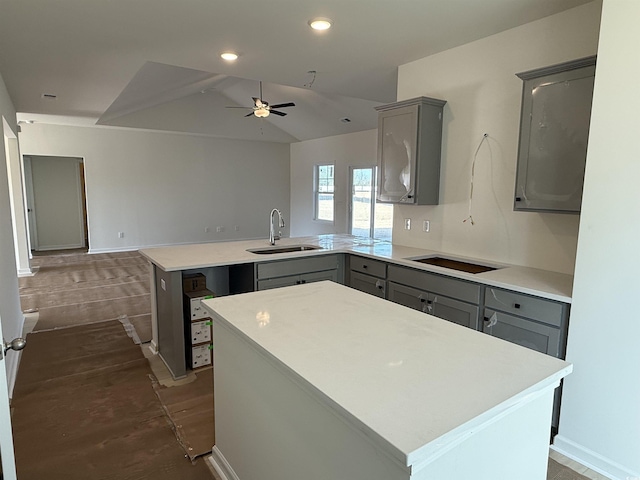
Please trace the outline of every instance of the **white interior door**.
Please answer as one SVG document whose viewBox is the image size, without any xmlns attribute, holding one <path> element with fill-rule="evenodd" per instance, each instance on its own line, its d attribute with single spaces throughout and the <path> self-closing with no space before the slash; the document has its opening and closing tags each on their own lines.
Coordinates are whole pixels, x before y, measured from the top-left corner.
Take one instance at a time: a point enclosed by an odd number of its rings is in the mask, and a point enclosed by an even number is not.
<svg viewBox="0 0 640 480">
<path fill-rule="evenodd" d="M 3 480 L 17 480 L 15 465 L 15 457 L 10 412 L 9 395 L 4 355 L 4 342 L 1 342 L 0 349 L 0 455 L 2 467 L 2 473 L 0 476 Z M 2 326 L 2 320 L 0 317 L 0 339 L 3 339 Z M 12 354 L 10 350 L 7 354 Z"/>
</svg>

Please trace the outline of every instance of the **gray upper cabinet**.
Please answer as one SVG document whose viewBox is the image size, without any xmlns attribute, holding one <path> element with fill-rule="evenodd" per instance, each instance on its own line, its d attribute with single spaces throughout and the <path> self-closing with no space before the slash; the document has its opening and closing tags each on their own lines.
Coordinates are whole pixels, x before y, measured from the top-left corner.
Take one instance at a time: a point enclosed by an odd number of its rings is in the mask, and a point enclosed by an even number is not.
<svg viewBox="0 0 640 480">
<path fill-rule="evenodd" d="M 523 81 L 523 89 L 514 211 L 544 211 L 562 213 L 579 213 L 581 205 L 596 60 L 596 56 L 517 74 Z"/>
<path fill-rule="evenodd" d="M 445 101 L 424 97 L 413 99 L 377 107 L 378 115 L 378 187 L 377 198 L 379 202 L 427 205 L 434 205 L 439 203 L 439 190 L 442 132 L 442 114 Z"/>
</svg>

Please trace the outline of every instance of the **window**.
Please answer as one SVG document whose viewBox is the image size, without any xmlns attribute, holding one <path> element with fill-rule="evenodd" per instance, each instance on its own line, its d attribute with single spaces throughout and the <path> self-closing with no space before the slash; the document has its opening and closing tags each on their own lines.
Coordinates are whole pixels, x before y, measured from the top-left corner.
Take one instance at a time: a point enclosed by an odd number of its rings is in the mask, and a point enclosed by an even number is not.
<svg viewBox="0 0 640 480">
<path fill-rule="evenodd" d="M 314 175 L 314 220 L 334 222 L 334 165 L 328 164 L 326 165 L 316 165 Z"/>
<path fill-rule="evenodd" d="M 358 168 L 352 167 L 351 172 L 350 230 L 351 235 L 370 237 L 378 239 L 391 241 L 391 236 L 393 220 L 393 205 L 375 202 L 376 194 L 376 181 L 377 167 L 370 167 Z"/>
</svg>

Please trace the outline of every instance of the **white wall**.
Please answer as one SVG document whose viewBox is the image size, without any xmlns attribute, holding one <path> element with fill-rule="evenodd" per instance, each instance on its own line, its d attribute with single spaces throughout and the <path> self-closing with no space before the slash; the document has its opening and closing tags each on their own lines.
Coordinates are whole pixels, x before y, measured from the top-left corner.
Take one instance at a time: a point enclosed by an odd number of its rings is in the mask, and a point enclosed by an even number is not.
<svg viewBox="0 0 640 480">
<path fill-rule="evenodd" d="M 635 0 L 604 0 L 587 160 L 584 194 L 579 236 L 567 354 L 567 359 L 575 364 L 574 373 L 565 379 L 559 433 L 555 440 L 556 448 L 586 464 L 592 466 L 613 478 L 624 479 L 640 479 L 640 317 L 638 305 L 640 290 L 640 227 L 637 221 L 640 204 L 638 181 L 640 177 L 640 122 L 637 115 L 640 110 L 637 80 L 640 76 L 640 57 L 637 52 L 640 36 L 637 21 L 640 17 L 640 3 Z"/>
<path fill-rule="evenodd" d="M 52 155 L 84 158 L 86 185 L 90 252 L 133 249 L 160 245 L 205 242 L 250 238 L 268 238 L 268 214 L 276 206 L 288 217 L 289 195 L 289 146 L 285 144 L 220 139 L 198 136 L 96 127 L 80 127 L 40 124 L 24 125 L 20 137 L 22 155 Z M 124 238 L 118 238 L 118 232 L 124 232 Z M 223 227 L 223 232 L 217 232 L 217 227 Z"/>
<path fill-rule="evenodd" d="M 0 317 L 2 324 L 2 334 L 8 340 L 21 336 L 24 319 L 21 309 L 19 295 L 13 234 L 9 194 L 7 167 L 4 142 L 5 135 L 1 134 L 0 140 L 4 144 L 0 146 Z M 0 76 L 0 117 L 3 117 L 6 123 L 0 120 L 0 126 L 9 124 L 15 136 L 17 127 L 15 110 L 12 103 L 1 75 Z M 10 393 L 13 389 L 17 369 L 18 355 L 9 353 L 6 358 L 5 365 L 7 374 Z"/>
<path fill-rule="evenodd" d="M 349 181 L 349 167 L 354 166 L 363 167 L 376 165 L 376 141 L 377 129 L 361 132 L 305 141 L 291 144 L 291 236 L 299 236 L 332 233 L 345 233 L 349 232 L 348 217 L 348 207 L 350 191 Z M 320 222 L 313 220 L 314 207 L 313 202 L 313 175 L 314 165 L 335 163 L 335 223 Z"/>
<path fill-rule="evenodd" d="M 514 192 L 522 82 L 515 74 L 520 72 L 596 54 L 601 3 L 594 2 L 399 67 L 398 100 L 422 96 L 434 97 L 448 101 L 445 107 L 440 202 L 440 206 L 424 207 L 402 205 L 395 207 L 393 243 L 432 249 L 463 255 L 568 273 L 573 273 L 579 220 L 576 215 L 516 212 L 512 210 Z M 475 226 L 462 222 L 468 215 L 469 189 L 473 156 L 484 133 L 489 135 L 488 145 L 483 145 L 478 154 L 475 170 L 473 214 Z M 421 225 L 423 219 L 431 220 L 431 233 L 425 234 L 418 227 L 406 232 L 402 227 L 403 218 L 413 218 L 413 225 Z"/>
</svg>

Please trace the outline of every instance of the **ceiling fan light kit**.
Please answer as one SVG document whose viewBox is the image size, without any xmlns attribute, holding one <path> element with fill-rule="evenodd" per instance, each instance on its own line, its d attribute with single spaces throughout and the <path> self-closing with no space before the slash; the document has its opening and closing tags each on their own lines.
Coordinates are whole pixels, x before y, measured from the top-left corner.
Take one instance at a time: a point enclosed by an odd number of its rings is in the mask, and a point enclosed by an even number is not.
<svg viewBox="0 0 640 480">
<path fill-rule="evenodd" d="M 272 105 L 262 99 L 262 82 L 260 82 L 260 97 L 252 97 L 254 104 L 252 107 L 243 107 L 229 106 L 225 108 L 240 108 L 251 109 L 254 111 L 244 116 L 247 117 L 254 116 L 260 118 L 266 118 L 272 113 L 279 116 L 286 116 L 286 113 L 274 110 L 276 108 L 294 107 L 296 103 L 290 102 Z"/>
</svg>

